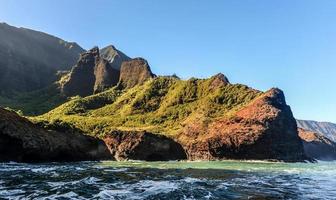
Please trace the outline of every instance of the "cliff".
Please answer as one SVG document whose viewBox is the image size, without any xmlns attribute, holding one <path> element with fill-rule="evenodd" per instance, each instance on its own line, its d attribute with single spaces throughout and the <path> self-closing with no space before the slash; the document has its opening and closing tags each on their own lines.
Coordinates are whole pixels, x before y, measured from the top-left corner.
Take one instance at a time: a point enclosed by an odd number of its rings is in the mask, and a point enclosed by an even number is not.
<svg viewBox="0 0 336 200">
<path fill-rule="evenodd" d="M 195 160 L 204 159 L 208 160 L 219 159 L 242 159 L 265 160 L 302 161 L 300 160 L 309 159 L 305 156 L 301 140 L 298 136 L 296 124 L 295 120 L 289 107 L 286 103 L 284 95 L 282 91 L 278 89 L 272 89 L 253 100 L 245 106 L 240 109 L 229 117 L 221 117 L 212 121 L 208 124 L 201 125 L 199 120 L 186 125 L 180 136 L 183 146 L 185 146 L 189 159 Z"/>
<path fill-rule="evenodd" d="M 112 159 L 108 150 L 104 142 L 98 139 L 78 133 L 60 132 L 44 129 L 32 123 L 25 118 L 18 116 L 16 113 L 0 108 L 0 162 L 8 161 L 23 162 L 39 162 L 62 161 L 74 161 L 91 160 Z"/>
<path fill-rule="evenodd" d="M 81 54 L 77 64 L 73 67 L 71 71 L 61 83 L 62 93 L 69 97 L 78 95 L 84 97 L 101 92 L 114 86 L 117 86 L 125 89 L 130 88 L 143 83 L 154 76 L 151 71 L 149 65 L 145 59 L 139 58 L 131 59 L 116 49 L 112 46 L 103 49 L 104 53 L 102 56 L 97 46 L 87 52 Z"/>
<path fill-rule="evenodd" d="M 155 75 L 152 73 L 148 63 L 145 59 L 141 58 L 136 58 L 129 61 L 125 62 L 122 63 L 120 71 L 120 86 L 124 88 L 130 88 L 135 86 L 139 84 L 142 84 L 151 78 L 153 78 Z"/>
</svg>

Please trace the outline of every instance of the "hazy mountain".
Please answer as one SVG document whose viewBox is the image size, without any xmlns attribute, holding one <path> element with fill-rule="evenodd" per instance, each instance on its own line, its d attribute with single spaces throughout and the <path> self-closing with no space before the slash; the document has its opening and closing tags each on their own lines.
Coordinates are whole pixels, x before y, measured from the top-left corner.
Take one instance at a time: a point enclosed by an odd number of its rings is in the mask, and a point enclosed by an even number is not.
<svg viewBox="0 0 336 200">
<path fill-rule="evenodd" d="M 304 128 L 302 129 L 308 130 L 322 134 L 333 141 L 336 142 L 336 124 L 328 122 L 320 122 L 308 120 L 297 120 L 297 124 L 299 128 Z"/>
<path fill-rule="evenodd" d="M 300 137 L 303 141 L 304 148 L 306 155 L 312 158 L 320 160 L 335 160 L 336 158 L 336 143 L 332 141 L 326 137 L 322 134 L 311 131 L 305 130 L 299 127 L 298 132 L 299 130 L 299 135 Z"/>
<path fill-rule="evenodd" d="M 57 78 L 56 74 L 57 70 L 69 70 L 77 61 L 80 53 L 84 51 L 80 46 L 75 43 L 68 42 L 61 39 L 45 33 L 24 28 L 19 28 L 11 26 L 5 23 L 0 23 L 0 94 L 4 95 L 15 91 L 22 92 L 31 91 L 45 87 L 56 80 Z"/>
</svg>

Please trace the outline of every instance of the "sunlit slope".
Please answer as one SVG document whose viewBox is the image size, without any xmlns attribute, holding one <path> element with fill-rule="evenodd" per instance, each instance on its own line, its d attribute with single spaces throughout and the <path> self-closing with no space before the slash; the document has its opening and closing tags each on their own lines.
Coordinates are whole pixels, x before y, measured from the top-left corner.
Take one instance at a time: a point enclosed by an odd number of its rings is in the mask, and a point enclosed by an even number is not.
<svg viewBox="0 0 336 200">
<path fill-rule="evenodd" d="M 221 76 L 217 75 L 207 79 L 196 79 L 182 80 L 172 77 L 156 77 L 142 84 L 126 90 L 121 90 L 117 87 L 112 88 L 104 92 L 83 98 L 78 97 L 41 116 L 34 119 L 40 121 L 49 121 L 49 123 L 58 123 L 63 122 L 72 124 L 89 134 L 98 135 L 102 135 L 113 130 L 146 130 L 154 133 L 165 134 L 173 136 L 190 121 L 198 120 L 203 123 L 209 123 L 213 120 L 219 117 L 228 117 L 233 114 L 240 108 L 263 93 L 240 84 L 230 84 L 221 79 Z"/>
</svg>

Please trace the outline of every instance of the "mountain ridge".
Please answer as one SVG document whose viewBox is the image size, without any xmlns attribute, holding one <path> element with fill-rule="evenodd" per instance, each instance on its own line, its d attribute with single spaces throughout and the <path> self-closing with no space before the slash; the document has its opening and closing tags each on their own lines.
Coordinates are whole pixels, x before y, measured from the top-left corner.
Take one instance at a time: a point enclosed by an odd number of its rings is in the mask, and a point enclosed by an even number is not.
<svg viewBox="0 0 336 200">
<path fill-rule="evenodd" d="M 57 80 L 56 74 L 57 70 L 62 70 L 69 69 L 75 62 L 79 56 L 80 53 L 85 50 L 75 43 L 69 43 L 59 38 L 45 33 L 24 28 L 19 28 L 2 23 L 0 27 L 0 83 L 3 87 L 0 88 L 0 92 L 10 94 L 16 91 L 19 92 L 26 92 L 31 91 L 45 87 Z"/>
<path fill-rule="evenodd" d="M 336 125 L 335 123 L 327 122 L 320 122 L 312 120 L 297 120 L 298 127 L 315 132 L 319 133 L 330 139 L 335 142 L 336 142 Z"/>
</svg>

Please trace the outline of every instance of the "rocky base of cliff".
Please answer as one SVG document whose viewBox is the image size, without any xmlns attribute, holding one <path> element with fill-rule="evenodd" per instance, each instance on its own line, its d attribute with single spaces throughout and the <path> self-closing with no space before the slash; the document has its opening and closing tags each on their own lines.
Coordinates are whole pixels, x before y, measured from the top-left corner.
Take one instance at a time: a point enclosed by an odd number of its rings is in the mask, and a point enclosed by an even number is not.
<svg viewBox="0 0 336 200">
<path fill-rule="evenodd" d="M 50 131 L 43 129 L 24 118 L 17 115 L 16 113 L 0 108 L 0 162 L 14 161 L 17 162 L 60 162 L 75 161 L 98 160 L 103 160 L 112 158 L 104 142 L 98 139 L 78 133 L 68 133 L 64 132 Z"/>
<path fill-rule="evenodd" d="M 162 135 L 156 135 L 151 133 L 145 132 L 116 131 L 115 131 L 105 136 L 104 140 L 114 158 L 119 161 L 122 160 L 134 160 L 157 161 L 180 160 L 186 160 L 187 158 L 184 150 L 180 144 L 169 138 Z"/>
<path fill-rule="evenodd" d="M 290 162 L 298 162 L 312 159 L 305 155 L 302 142 L 298 136 L 297 128 L 295 120 L 289 107 L 286 103 L 284 95 L 282 91 L 278 89 L 271 89 L 263 95 L 241 109 L 233 116 L 215 120 L 209 123 L 199 121 L 187 124 L 180 135 L 179 140 L 186 150 L 189 160 L 209 160 L 228 159 L 251 160 L 274 160 Z"/>
</svg>

